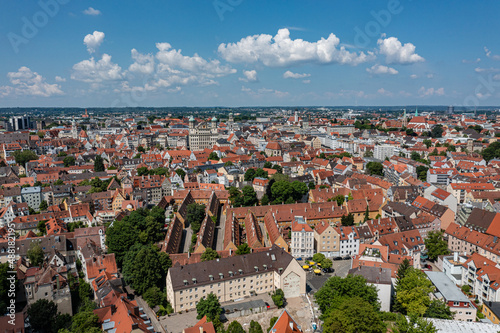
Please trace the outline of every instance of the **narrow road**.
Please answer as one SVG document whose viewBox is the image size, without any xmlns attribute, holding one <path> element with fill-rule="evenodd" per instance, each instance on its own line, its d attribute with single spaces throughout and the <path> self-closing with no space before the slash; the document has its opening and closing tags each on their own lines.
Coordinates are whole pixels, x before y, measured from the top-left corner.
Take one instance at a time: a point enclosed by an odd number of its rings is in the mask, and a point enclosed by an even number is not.
<svg viewBox="0 0 500 333">
<path fill-rule="evenodd" d="M 136 296 L 135 299 L 140 307 L 142 307 L 144 311 L 150 320 L 155 330 L 155 332 L 166 333 L 166 331 L 165 330 L 157 319 L 156 315 L 151 309 L 148 305 L 140 296 Z"/>
<path fill-rule="evenodd" d="M 224 250 L 224 237 L 225 229 L 226 215 L 222 213 L 222 209 L 221 212 L 218 225 L 216 227 L 216 233 L 217 231 L 216 238 L 216 246 L 215 250 L 218 251 Z"/>
</svg>

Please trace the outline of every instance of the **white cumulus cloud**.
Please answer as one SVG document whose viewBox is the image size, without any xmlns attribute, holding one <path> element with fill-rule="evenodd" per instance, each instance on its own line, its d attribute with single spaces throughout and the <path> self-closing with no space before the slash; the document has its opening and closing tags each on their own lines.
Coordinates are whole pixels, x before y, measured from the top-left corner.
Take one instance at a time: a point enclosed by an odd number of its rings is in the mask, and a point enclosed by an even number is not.
<svg viewBox="0 0 500 333">
<path fill-rule="evenodd" d="M 300 39 L 291 39 L 289 29 L 284 28 L 279 30 L 275 36 L 264 34 L 249 36 L 243 38 L 236 43 L 220 44 L 218 48 L 219 54 L 227 61 L 235 63 L 251 63 L 260 62 L 266 66 L 274 67 L 285 66 L 304 63 L 312 63 L 327 64 L 334 63 L 356 65 L 365 62 L 374 58 L 373 52 L 363 53 L 348 52 L 344 46 L 340 46 L 340 40 L 333 33 L 329 35 L 327 39 L 323 38 L 315 42 L 311 42 Z"/>
<path fill-rule="evenodd" d="M 444 89 L 443 87 L 436 89 L 431 87 L 426 89 L 426 88 L 422 86 L 418 91 L 419 95 L 423 97 L 432 96 L 441 96 L 445 94 Z"/>
<path fill-rule="evenodd" d="M 66 82 L 66 78 L 60 77 L 61 76 L 56 76 L 55 79 L 56 82 Z"/>
<path fill-rule="evenodd" d="M 242 78 L 239 78 L 240 81 L 249 82 L 256 82 L 258 81 L 257 72 L 256 70 L 243 70 L 243 75 L 246 77 Z"/>
<path fill-rule="evenodd" d="M 134 63 L 129 66 L 129 72 L 135 72 L 143 74 L 149 74 L 153 73 L 155 69 L 155 65 L 154 56 L 150 54 L 141 54 L 135 48 L 131 50 L 131 56 L 133 60 L 134 58 Z"/>
<path fill-rule="evenodd" d="M 401 64 L 410 64 L 418 62 L 422 62 L 426 60 L 419 55 L 415 53 L 416 46 L 411 43 L 405 43 L 404 45 L 395 37 L 390 37 L 383 39 L 379 39 L 377 43 L 380 49 L 380 53 L 386 57 L 386 62 L 390 64 L 392 63 Z"/>
<path fill-rule="evenodd" d="M 310 77 L 311 75 L 312 74 L 304 73 L 294 73 L 290 71 L 287 71 L 283 74 L 283 78 L 287 79 L 288 78 L 298 79 L 303 78 Z"/>
<path fill-rule="evenodd" d="M 94 31 L 93 34 L 87 34 L 84 38 L 84 43 L 86 46 L 89 53 L 95 53 L 104 40 L 105 34 L 102 32 L 98 31 Z"/>
<path fill-rule="evenodd" d="M 103 54 L 102 58 L 97 61 L 93 57 L 88 60 L 84 60 L 74 65 L 72 69 L 73 69 L 71 76 L 72 79 L 88 83 L 101 83 L 107 81 L 114 81 L 121 80 L 124 74 L 120 66 L 116 64 L 111 61 L 111 56 L 107 54 Z"/>
<path fill-rule="evenodd" d="M 102 14 L 100 10 L 95 9 L 92 7 L 90 7 L 86 9 L 82 12 L 86 15 L 95 16 L 101 15 Z"/>
<path fill-rule="evenodd" d="M 415 79 L 418 78 L 418 75 L 414 74 L 411 74 L 410 77 L 411 79 Z"/>
<path fill-rule="evenodd" d="M 12 94 L 19 95 L 49 97 L 55 95 L 63 95 L 60 85 L 47 83 L 41 75 L 22 65 L 17 72 L 10 72 L 6 74 L 12 86 L 4 86 L 0 87 L 0 97 L 4 97 Z"/>
<path fill-rule="evenodd" d="M 366 70 L 368 73 L 376 75 L 385 74 L 395 75 L 399 73 L 398 72 L 396 69 L 386 66 L 378 64 L 376 64 L 371 67 L 366 69 Z"/>
</svg>

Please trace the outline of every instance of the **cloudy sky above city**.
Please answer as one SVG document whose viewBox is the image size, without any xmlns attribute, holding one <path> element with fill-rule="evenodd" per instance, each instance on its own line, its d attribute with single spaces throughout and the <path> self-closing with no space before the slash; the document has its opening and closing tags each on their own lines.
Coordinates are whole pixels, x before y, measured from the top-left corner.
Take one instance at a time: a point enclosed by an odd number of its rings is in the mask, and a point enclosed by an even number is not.
<svg viewBox="0 0 500 333">
<path fill-rule="evenodd" d="M 92 1 L 43 0 L 39 1 L 3 1 L 0 5 L 0 106 L 78 106 L 82 107 L 141 106 L 253 106 L 294 105 L 446 105 L 467 106 L 498 105 L 500 101 L 500 45 L 498 41 L 500 3 L 496 1 L 394 1 L 259 1 L 255 0 L 175 1 Z"/>
</svg>

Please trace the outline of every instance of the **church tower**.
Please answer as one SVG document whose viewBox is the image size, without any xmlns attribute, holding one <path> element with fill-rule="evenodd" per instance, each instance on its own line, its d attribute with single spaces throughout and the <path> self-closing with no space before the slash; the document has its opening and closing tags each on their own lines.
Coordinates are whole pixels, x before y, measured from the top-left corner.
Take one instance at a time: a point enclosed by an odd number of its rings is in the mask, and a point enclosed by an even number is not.
<svg viewBox="0 0 500 333">
<path fill-rule="evenodd" d="M 73 139 L 77 139 L 78 137 L 78 135 L 76 123 L 74 118 L 73 117 L 72 123 L 71 136 Z"/>
<path fill-rule="evenodd" d="M 233 133 L 234 129 L 233 130 L 234 122 L 233 113 L 231 113 L 229 114 L 228 127 L 228 131 L 229 133 Z"/>
</svg>

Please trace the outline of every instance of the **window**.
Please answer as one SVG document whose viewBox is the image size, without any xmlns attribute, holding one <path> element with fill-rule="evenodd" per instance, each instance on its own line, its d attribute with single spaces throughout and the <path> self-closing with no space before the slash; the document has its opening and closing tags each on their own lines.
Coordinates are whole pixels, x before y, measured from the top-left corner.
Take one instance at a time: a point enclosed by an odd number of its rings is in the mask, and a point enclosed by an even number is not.
<svg viewBox="0 0 500 333">
<path fill-rule="evenodd" d="M 456 302 L 456 301 L 452 304 L 455 306 L 459 306 L 460 304 L 460 302 Z"/>
</svg>

